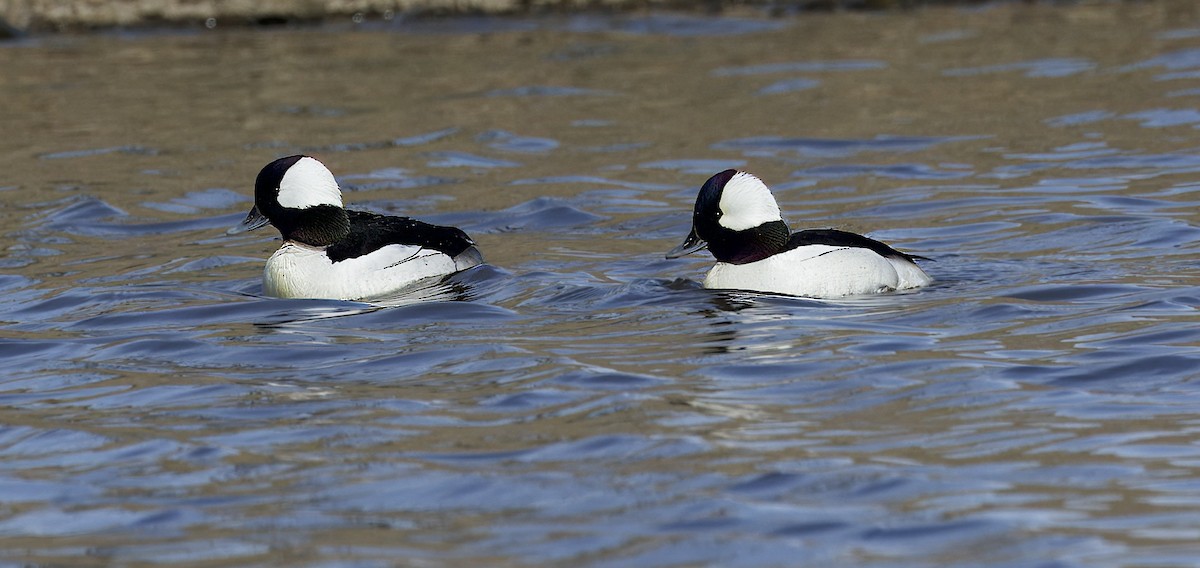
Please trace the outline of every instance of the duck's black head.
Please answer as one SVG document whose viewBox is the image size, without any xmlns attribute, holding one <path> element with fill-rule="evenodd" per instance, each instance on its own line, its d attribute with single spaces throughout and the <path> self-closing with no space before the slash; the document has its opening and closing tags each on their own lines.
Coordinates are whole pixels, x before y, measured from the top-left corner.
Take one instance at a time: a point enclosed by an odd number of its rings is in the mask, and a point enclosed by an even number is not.
<svg viewBox="0 0 1200 568">
<path fill-rule="evenodd" d="M 785 249 L 791 232 L 781 217 L 779 208 L 769 189 L 756 177 L 749 173 L 728 169 L 709 178 L 701 188 L 695 204 L 692 230 L 683 243 L 667 253 L 667 258 L 676 258 L 707 247 L 718 261 L 739 264 L 761 260 Z"/>
<path fill-rule="evenodd" d="M 284 239 L 314 246 L 326 246 L 346 236 L 350 230 L 349 218 L 342 205 L 341 192 L 331 172 L 319 160 L 303 155 L 294 155 L 275 160 L 260 170 L 255 183 L 255 205 L 242 223 L 234 232 L 253 230 L 270 223 L 280 231 Z"/>
</svg>

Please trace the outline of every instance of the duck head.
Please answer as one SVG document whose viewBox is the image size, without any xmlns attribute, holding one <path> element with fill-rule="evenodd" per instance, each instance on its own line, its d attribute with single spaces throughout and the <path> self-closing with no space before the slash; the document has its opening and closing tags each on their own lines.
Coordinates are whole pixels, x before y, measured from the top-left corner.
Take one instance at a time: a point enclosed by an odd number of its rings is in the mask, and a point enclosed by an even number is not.
<svg viewBox="0 0 1200 568">
<path fill-rule="evenodd" d="M 719 262 L 742 264 L 761 260 L 784 249 L 790 236 L 790 230 L 782 219 L 779 207 L 769 188 L 754 175 L 729 168 L 709 178 L 701 188 L 694 207 L 692 229 L 684 242 L 667 253 L 666 258 L 677 258 L 707 248 Z"/>
<path fill-rule="evenodd" d="M 341 191 L 333 175 L 320 161 L 306 155 L 295 155 L 278 159 L 265 166 L 258 174 L 255 184 L 255 204 L 241 224 L 227 232 L 233 234 L 249 231 L 271 224 L 279 230 L 284 239 L 314 246 L 326 246 L 346 236 L 350 230 L 349 218 L 343 206 Z"/>
</svg>

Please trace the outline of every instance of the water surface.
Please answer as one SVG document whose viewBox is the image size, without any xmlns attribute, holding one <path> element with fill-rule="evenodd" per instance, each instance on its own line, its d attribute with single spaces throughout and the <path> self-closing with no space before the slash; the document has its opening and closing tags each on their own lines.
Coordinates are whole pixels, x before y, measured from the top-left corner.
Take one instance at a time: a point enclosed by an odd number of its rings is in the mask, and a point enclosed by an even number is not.
<svg viewBox="0 0 1200 568">
<path fill-rule="evenodd" d="M 333 566 L 457 565 L 612 566 L 1194 566 L 1200 540 L 1200 292 L 1199 21 L 1179 2 L 1066 7 L 994 6 L 983 10 L 713 18 L 668 15 L 423 23 L 42 37 L 0 45 L 0 204 L 5 253 L 0 262 L 0 562 L 16 565 Z M 261 297 L 261 264 L 279 243 L 270 230 L 226 237 L 248 208 L 254 175 L 275 156 L 313 153 L 336 173 L 353 207 L 458 225 L 475 236 L 490 263 L 393 306 Z M 911 293 L 831 302 L 700 289 L 710 257 L 661 258 L 686 235 L 695 191 L 709 175 L 729 166 L 750 169 L 772 185 L 792 227 L 833 227 L 862 232 L 926 257 L 936 285 Z"/>
</svg>

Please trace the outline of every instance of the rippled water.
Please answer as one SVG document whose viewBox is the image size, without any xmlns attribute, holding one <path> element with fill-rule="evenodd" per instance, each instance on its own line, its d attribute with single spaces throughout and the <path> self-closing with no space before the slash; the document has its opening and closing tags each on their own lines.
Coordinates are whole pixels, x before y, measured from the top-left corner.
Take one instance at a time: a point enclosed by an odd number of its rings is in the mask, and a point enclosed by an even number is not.
<svg viewBox="0 0 1200 568">
<path fill-rule="evenodd" d="M 0 259 L 0 562 L 5 565 L 348 566 L 443 565 L 638 566 L 1191 566 L 1200 548 L 1200 302 L 1200 20 L 1183 2 L 1066 7 L 1007 6 L 881 14 L 808 14 L 772 20 L 659 15 L 528 20 L 377 23 L 351 28 L 232 30 L 32 38 L 0 45 L 0 197 L 5 255 Z M 296 152 L 316 154 L 336 172 L 353 206 L 461 226 L 477 238 L 489 261 L 415 302 L 391 306 L 261 298 L 260 270 L 278 240 L 269 231 L 226 237 L 248 206 L 253 177 L 271 158 Z M 935 286 L 913 293 L 832 302 L 702 290 L 697 283 L 712 259 L 662 260 L 687 232 L 694 193 L 707 176 L 728 166 L 751 169 L 772 185 L 793 227 L 836 227 L 863 232 L 927 257 Z"/>
</svg>

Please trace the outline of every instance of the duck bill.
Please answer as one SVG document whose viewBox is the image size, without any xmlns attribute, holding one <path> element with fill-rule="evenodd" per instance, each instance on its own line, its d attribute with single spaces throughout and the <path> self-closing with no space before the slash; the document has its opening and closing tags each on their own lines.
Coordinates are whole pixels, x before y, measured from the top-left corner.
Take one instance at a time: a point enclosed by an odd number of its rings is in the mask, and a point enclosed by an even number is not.
<svg viewBox="0 0 1200 568">
<path fill-rule="evenodd" d="M 238 234 L 255 230 L 269 224 L 269 219 L 262 215 L 255 205 L 249 212 L 244 220 L 238 225 L 227 230 L 226 234 L 231 235 Z"/>
<path fill-rule="evenodd" d="M 667 252 L 665 256 L 668 259 L 673 259 L 681 257 L 703 249 L 707 247 L 708 243 L 702 239 L 697 235 L 694 226 L 692 230 L 684 241 L 684 242 Z"/>
</svg>

